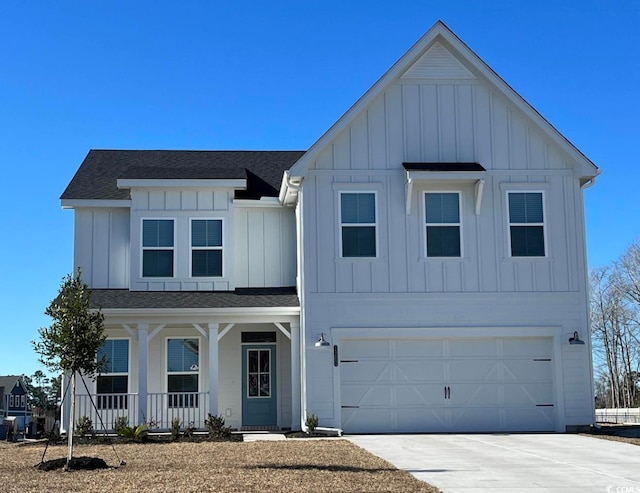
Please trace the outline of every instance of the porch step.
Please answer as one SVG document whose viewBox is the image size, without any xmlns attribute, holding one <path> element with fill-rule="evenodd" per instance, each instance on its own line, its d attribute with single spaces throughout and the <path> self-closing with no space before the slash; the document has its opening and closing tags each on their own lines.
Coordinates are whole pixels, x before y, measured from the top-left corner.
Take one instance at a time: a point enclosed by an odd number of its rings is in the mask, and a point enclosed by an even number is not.
<svg viewBox="0 0 640 493">
<path fill-rule="evenodd" d="M 241 427 L 240 431 L 245 432 L 267 432 L 280 431 L 280 428 L 277 426 L 245 426 Z"/>
<path fill-rule="evenodd" d="M 286 440 L 285 434 L 280 433 L 243 433 L 243 442 L 268 441 L 282 441 Z"/>
</svg>

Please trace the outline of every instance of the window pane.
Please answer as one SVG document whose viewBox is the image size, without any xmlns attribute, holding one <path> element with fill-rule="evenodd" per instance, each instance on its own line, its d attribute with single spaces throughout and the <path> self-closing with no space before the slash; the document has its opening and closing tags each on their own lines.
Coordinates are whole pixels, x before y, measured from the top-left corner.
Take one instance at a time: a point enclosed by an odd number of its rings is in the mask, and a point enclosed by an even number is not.
<svg viewBox="0 0 640 493">
<path fill-rule="evenodd" d="M 256 374 L 249 374 L 248 377 L 248 396 L 250 397 L 254 397 L 258 396 L 258 375 Z"/>
<path fill-rule="evenodd" d="M 263 397 L 269 397 L 270 395 L 270 375 L 268 374 L 261 374 L 260 377 L 260 396 Z"/>
<path fill-rule="evenodd" d="M 168 375 L 168 392 L 198 392 L 198 375 Z"/>
<path fill-rule="evenodd" d="M 173 220 L 143 220 L 143 247 L 173 247 L 174 229 Z"/>
<path fill-rule="evenodd" d="M 121 393 L 123 394 L 128 392 L 128 376 L 97 376 L 97 393 L 102 394 Z"/>
<path fill-rule="evenodd" d="M 173 250 L 143 250 L 143 277 L 173 277 Z"/>
<path fill-rule="evenodd" d="M 169 339 L 167 342 L 167 372 L 174 372 L 197 371 L 199 363 L 199 343 L 198 339 Z"/>
<path fill-rule="evenodd" d="M 341 196 L 341 221 L 346 224 L 353 223 L 375 223 L 375 194 L 371 193 L 343 193 Z"/>
<path fill-rule="evenodd" d="M 266 350 L 261 350 L 260 353 L 260 372 L 270 373 L 270 362 L 269 358 L 270 354 L 270 351 Z"/>
<path fill-rule="evenodd" d="M 538 192 L 532 193 L 509 193 L 509 217 L 511 223 L 539 223 L 543 222 L 543 217 L 542 194 Z"/>
<path fill-rule="evenodd" d="M 248 359 L 249 357 L 248 366 L 248 371 L 254 373 L 258 371 L 258 351 L 250 350 L 248 352 Z"/>
<path fill-rule="evenodd" d="M 192 277 L 222 277 L 222 250 L 192 250 Z"/>
<path fill-rule="evenodd" d="M 434 257 L 458 257 L 461 255 L 460 242 L 460 230 L 459 226 L 427 226 L 427 256 Z"/>
<path fill-rule="evenodd" d="M 222 220 L 192 220 L 192 247 L 209 247 L 222 246 Z"/>
<path fill-rule="evenodd" d="M 459 206 L 459 197 L 457 193 L 427 193 L 425 196 L 426 222 L 429 223 L 460 223 Z"/>
<path fill-rule="evenodd" d="M 511 226 L 511 253 L 513 257 L 528 256 L 544 256 L 545 254 L 543 226 Z"/>
<path fill-rule="evenodd" d="M 104 366 L 100 369 L 102 373 L 124 373 L 128 372 L 128 353 L 129 341 L 125 339 L 120 339 L 116 340 L 106 340 L 98 350 L 97 355 L 98 360 L 105 358 Z"/>
<path fill-rule="evenodd" d="M 376 257 L 376 248 L 375 227 L 356 227 L 342 226 L 342 253 L 343 257 Z"/>
</svg>

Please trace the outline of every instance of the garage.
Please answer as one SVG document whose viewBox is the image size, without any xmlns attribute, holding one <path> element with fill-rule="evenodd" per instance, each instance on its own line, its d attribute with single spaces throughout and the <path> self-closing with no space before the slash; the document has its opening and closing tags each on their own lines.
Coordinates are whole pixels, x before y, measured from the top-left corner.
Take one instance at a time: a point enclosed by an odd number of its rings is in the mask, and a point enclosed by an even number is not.
<svg viewBox="0 0 640 493">
<path fill-rule="evenodd" d="M 336 360 L 339 364 L 341 421 L 343 430 L 347 433 L 549 431 L 556 429 L 555 395 L 553 381 L 552 339 L 539 337 L 460 338 L 436 339 L 411 337 L 394 339 L 342 338 L 338 344 Z"/>
</svg>

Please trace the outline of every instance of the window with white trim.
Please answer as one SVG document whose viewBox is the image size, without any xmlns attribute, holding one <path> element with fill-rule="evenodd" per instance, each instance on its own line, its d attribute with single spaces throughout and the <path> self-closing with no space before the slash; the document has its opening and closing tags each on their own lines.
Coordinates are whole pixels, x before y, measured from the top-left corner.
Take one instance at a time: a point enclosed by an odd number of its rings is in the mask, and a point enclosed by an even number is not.
<svg viewBox="0 0 640 493">
<path fill-rule="evenodd" d="M 20 405 L 22 408 L 26 408 L 26 395 L 21 395 L 21 401 Z"/>
<path fill-rule="evenodd" d="M 9 407 L 13 408 L 14 407 L 14 395 L 12 394 L 10 394 L 9 399 Z"/>
<path fill-rule="evenodd" d="M 171 338 L 167 340 L 167 390 L 169 394 L 169 407 L 198 407 L 199 373 L 199 338 Z"/>
<path fill-rule="evenodd" d="M 376 246 L 377 242 L 376 233 L 377 226 L 376 219 L 376 194 L 372 192 L 340 192 L 341 252 L 342 257 L 377 257 Z"/>
<path fill-rule="evenodd" d="M 142 219 L 142 277 L 173 277 L 174 273 L 174 219 Z"/>
<path fill-rule="evenodd" d="M 192 277 L 221 277 L 223 270 L 223 223 L 221 219 L 193 219 L 191 222 L 191 273 Z"/>
<path fill-rule="evenodd" d="M 460 192 L 425 192 L 425 215 L 426 253 L 427 257 L 461 257 L 461 229 L 460 206 Z"/>
<path fill-rule="evenodd" d="M 509 224 L 510 256 L 515 257 L 544 257 L 546 254 L 545 245 L 543 192 L 507 192 Z"/>
<path fill-rule="evenodd" d="M 102 361 L 101 370 L 96 380 L 97 405 L 98 409 L 127 409 L 128 405 L 129 339 L 107 339 L 98 350 L 97 355 L 98 361 Z"/>
</svg>

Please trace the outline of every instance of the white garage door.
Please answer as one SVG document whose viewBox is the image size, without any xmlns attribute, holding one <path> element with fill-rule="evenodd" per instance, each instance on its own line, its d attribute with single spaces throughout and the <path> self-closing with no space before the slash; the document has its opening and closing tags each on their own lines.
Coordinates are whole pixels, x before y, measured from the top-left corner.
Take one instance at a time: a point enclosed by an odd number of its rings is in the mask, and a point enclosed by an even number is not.
<svg viewBox="0 0 640 493">
<path fill-rule="evenodd" d="M 554 431 L 556 418 L 554 403 L 552 347 L 550 338 L 505 338 L 453 339 L 341 339 L 338 348 L 340 377 L 342 426 L 345 432 L 357 433 L 378 432 L 485 432 L 508 431 Z"/>
</svg>

